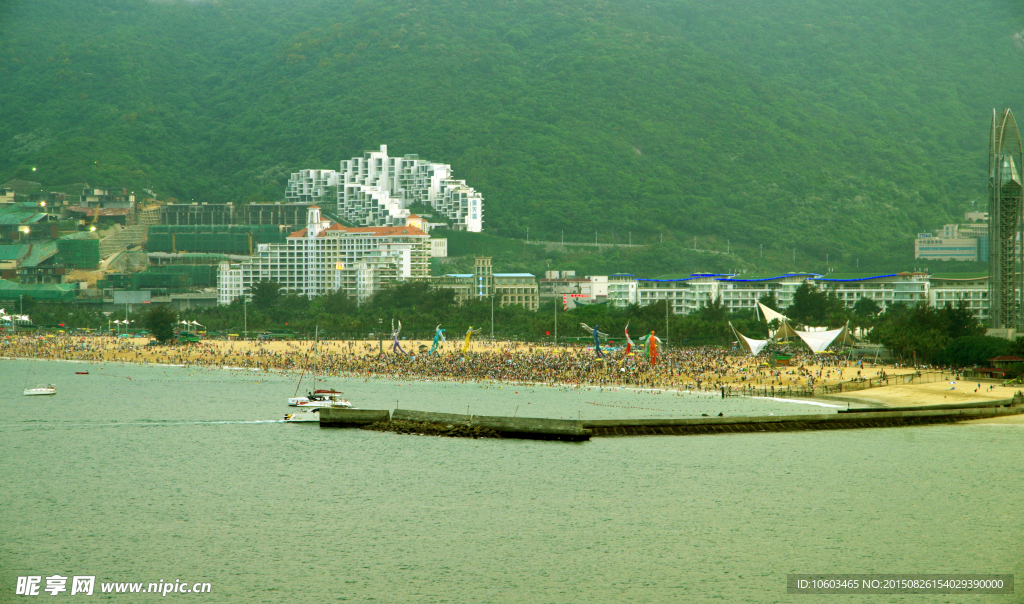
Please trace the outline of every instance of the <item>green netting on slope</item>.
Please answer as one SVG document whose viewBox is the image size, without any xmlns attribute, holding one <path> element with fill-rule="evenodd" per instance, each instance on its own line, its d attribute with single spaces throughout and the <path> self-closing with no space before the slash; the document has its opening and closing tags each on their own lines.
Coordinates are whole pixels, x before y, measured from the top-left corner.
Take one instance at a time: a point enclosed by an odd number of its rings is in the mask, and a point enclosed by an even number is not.
<svg viewBox="0 0 1024 604">
<path fill-rule="evenodd" d="M 100 261 L 99 239 L 58 239 L 57 244 L 56 262 L 72 268 L 81 269 L 94 269 Z"/>
<path fill-rule="evenodd" d="M 254 252 L 257 245 L 261 243 L 284 243 L 286 235 L 275 226 L 245 225 L 219 225 L 205 226 L 183 225 L 161 225 L 150 228 L 147 249 L 152 252 L 183 252 L 248 255 Z"/>
</svg>

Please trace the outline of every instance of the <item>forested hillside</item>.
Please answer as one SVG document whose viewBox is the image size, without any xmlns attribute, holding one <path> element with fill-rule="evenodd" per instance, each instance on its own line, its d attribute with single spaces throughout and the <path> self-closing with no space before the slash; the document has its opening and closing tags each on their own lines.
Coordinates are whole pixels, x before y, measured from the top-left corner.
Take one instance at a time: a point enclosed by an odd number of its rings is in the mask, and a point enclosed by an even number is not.
<svg viewBox="0 0 1024 604">
<path fill-rule="evenodd" d="M 906 268 L 911 261 L 911 238 L 985 202 L 987 129 L 991 108 L 1009 106 L 1024 114 L 1024 57 L 1014 32 L 1024 29 L 1024 7 L 1010 0 L 970 3 L 948 0 L 775 0 L 769 3 L 752 0 L 537 0 L 466 2 L 455 0 L 242 0 L 186 1 L 106 0 L 9 0 L 0 4 L 0 179 L 29 178 L 51 186 L 75 182 L 153 188 L 164 197 L 211 202 L 281 199 L 288 173 L 303 168 L 336 168 L 338 161 L 385 143 L 396 154 L 412 153 L 446 163 L 486 196 L 485 229 L 497 235 L 536 238 L 617 241 L 656 241 L 738 252 L 751 267 L 789 267 L 796 247 L 795 269 L 822 269 L 827 255 L 832 264 Z"/>
</svg>

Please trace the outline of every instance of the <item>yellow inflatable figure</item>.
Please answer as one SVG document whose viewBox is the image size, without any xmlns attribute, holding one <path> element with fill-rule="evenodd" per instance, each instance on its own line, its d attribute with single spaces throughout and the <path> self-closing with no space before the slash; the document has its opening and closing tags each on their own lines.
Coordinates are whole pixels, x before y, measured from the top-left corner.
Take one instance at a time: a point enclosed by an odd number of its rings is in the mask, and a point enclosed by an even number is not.
<svg viewBox="0 0 1024 604">
<path fill-rule="evenodd" d="M 474 330 L 471 325 L 467 331 L 463 348 L 461 353 L 465 354 L 468 350 L 470 342 L 471 336 L 478 333 L 483 330 L 481 329 Z"/>
</svg>

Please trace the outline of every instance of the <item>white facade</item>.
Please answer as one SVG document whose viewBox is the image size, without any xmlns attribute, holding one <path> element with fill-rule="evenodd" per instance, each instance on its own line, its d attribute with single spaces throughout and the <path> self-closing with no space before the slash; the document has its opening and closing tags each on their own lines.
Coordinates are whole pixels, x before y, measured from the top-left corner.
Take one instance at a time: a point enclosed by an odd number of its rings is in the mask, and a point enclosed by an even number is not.
<svg viewBox="0 0 1024 604">
<path fill-rule="evenodd" d="M 431 238 L 430 242 L 431 244 L 431 257 L 448 257 L 447 246 L 447 238 Z"/>
<path fill-rule="evenodd" d="M 286 187 L 285 198 L 291 202 L 310 202 L 317 204 L 333 205 L 336 201 L 339 176 L 335 170 L 321 170 L 311 169 L 292 174 Z"/>
<path fill-rule="evenodd" d="M 963 278 L 931 277 L 927 294 L 929 306 L 940 308 L 948 304 L 956 307 L 962 302 L 979 321 L 987 321 L 989 317 L 989 303 L 988 299 L 989 287 L 987 276 Z"/>
<path fill-rule="evenodd" d="M 955 306 L 962 300 L 978 319 L 984 321 L 988 319 L 988 300 L 987 277 L 961 278 L 932 277 L 923 273 L 898 273 L 865 277 L 842 278 L 800 273 L 761 279 L 743 279 L 736 276 L 703 274 L 698 273 L 685 278 L 671 279 L 636 279 L 631 275 L 612 275 L 608 281 L 608 299 L 614 306 L 623 307 L 631 303 L 632 292 L 636 292 L 636 303 L 644 306 L 668 299 L 673 314 L 688 314 L 696 311 L 709 302 L 720 298 L 725 309 L 730 312 L 753 311 L 761 297 L 774 293 L 780 309 L 788 308 L 792 304 L 796 289 L 806 281 L 819 290 L 831 290 L 846 307 L 851 308 L 862 298 L 872 299 L 883 310 L 895 303 L 902 303 L 912 306 L 923 302 L 934 307 L 941 307 L 948 303 Z"/>
<path fill-rule="evenodd" d="M 347 228 L 322 219 L 317 205 L 308 209 L 307 228 L 291 234 L 284 244 L 260 244 L 256 255 L 246 262 L 237 264 L 221 263 L 218 281 L 218 302 L 227 305 L 260 280 L 272 280 L 280 284 L 284 291 L 312 297 L 341 290 L 362 300 L 372 295 L 386 281 L 421 277 L 429 275 L 430 237 L 415 227 L 389 227 Z"/>
<path fill-rule="evenodd" d="M 632 274 L 615 274 L 608 277 L 608 299 L 611 304 L 616 307 L 625 307 L 634 304 L 638 304 L 638 292 L 637 281 Z"/>
<path fill-rule="evenodd" d="M 401 158 L 388 157 L 386 144 L 381 146 L 379 151 L 367 151 L 364 156 L 341 161 L 339 171 L 323 170 L 304 170 L 292 174 L 286 189 L 286 199 L 293 201 L 311 201 L 326 200 L 329 193 L 333 192 L 339 216 L 351 223 L 366 226 L 403 226 L 411 213 L 408 207 L 412 204 L 425 204 L 433 208 L 452 221 L 452 228 L 474 232 L 482 231 L 483 202 L 482 195 L 463 181 L 453 179 L 450 165 L 421 160 L 415 155 L 407 155 Z"/>
<path fill-rule="evenodd" d="M 608 276 L 588 276 L 590 283 L 590 292 L 591 300 L 596 301 L 602 301 L 608 299 L 609 285 L 609 280 Z"/>
</svg>

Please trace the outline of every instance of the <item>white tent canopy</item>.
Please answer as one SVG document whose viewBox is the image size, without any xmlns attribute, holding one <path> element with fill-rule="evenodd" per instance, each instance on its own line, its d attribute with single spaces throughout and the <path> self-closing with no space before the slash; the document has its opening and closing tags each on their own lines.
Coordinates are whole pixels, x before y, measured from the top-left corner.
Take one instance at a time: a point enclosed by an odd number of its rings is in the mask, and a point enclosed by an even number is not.
<svg viewBox="0 0 1024 604">
<path fill-rule="evenodd" d="M 797 336 L 797 332 L 790 326 L 788 317 L 758 302 L 758 306 L 766 322 L 770 323 L 774 320 L 778 320 L 780 327 L 775 332 L 769 332 L 770 337 L 774 339 L 782 339 Z"/>
<path fill-rule="evenodd" d="M 765 347 L 769 342 L 769 340 L 759 340 L 746 337 L 737 331 L 730 322 L 729 325 L 738 339 L 740 344 L 753 356 L 757 356 Z"/>
<path fill-rule="evenodd" d="M 798 332 L 790 326 L 788 322 L 782 322 L 781 326 L 775 332 L 770 332 L 770 336 L 775 339 L 783 339 L 798 336 Z"/>
<path fill-rule="evenodd" d="M 773 320 L 777 320 L 781 323 L 785 323 L 789 321 L 788 317 L 770 308 L 759 302 L 758 301 L 758 306 L 765 319 L 765 321 L 769 323 Z"/>
<path fill-rule="evenodd" d="M 764 348 L 768 344 L 769 340 L 759 340 L 748 338 L 737 332 L 741 343 L 746 350 L 753 356 L 757 356 Z"/>
<path fill-rule="evenodd" d="M 811 332 L 801 331 L 795 332 L 808 346 L 813 352 L 818 353 L 822 352 L 835 342 L 848 344 L 852 344 L 853 340 L 848 328 L 844 326 L 843 328 L 833 330 L 818 332 Z"/>
</svg>

